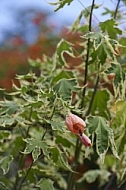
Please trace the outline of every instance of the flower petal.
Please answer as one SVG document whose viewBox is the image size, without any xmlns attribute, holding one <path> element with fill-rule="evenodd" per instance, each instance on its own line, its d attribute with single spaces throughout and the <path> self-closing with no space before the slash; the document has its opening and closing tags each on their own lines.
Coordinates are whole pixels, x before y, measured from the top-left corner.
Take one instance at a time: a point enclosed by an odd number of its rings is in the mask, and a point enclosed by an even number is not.
<svg viewBox="0 0 126 190">
<path fill-rule="evenodd" d="M 71 118 L 68 116 L 67 115 L 65 122 L 68 128 L 72 133 L 73 131 L 73 124 Z"/>
<path fill-rule="evenodd" d="M 83 132 L 82 136 L 80 136 L 82 143 L 86 146 L 91 146 L 91 141 Z"/>
<path fill-rule="evenodd" d="M 86 124 L 83 119 L 82 119 L 76 115 L 75 115 L 71 113 L 68 115 L 70 116 L 72 121 L 74 124 L 78 124 L 84 128 L 86 125 Z"/>
<path fill-rule="evenodd" d="M 66 117 L 66 124 L 69 130 L 73 133 L 77 135 L 82 134 L 84 132 L 84 128 L 86 125 L 84 121 L 79 117 L 78 116 L 71 113 Z"/>
</svg>

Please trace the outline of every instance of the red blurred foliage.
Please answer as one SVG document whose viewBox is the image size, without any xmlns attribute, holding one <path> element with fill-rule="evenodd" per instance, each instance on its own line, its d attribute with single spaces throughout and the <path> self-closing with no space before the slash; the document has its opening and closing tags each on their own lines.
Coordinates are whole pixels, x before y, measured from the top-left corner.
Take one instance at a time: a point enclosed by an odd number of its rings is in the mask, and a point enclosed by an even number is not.
<svg viewBox="0 0 126 190">
<path fill-rule="evenodd" d="M 6 88 L 7 90 L 11 90 L 12 86 L 12 78 L 14 81 L 15 74 L 25 74 L 29 69 L 29 65 L 27 59 L 29 58 L 34 59 L 34 60 L 38 58 L 42 60 L 43 58 L 43 54 L 45 54 L 49 56 L 52 56 L 56 48 L 56 46 L 59 41 L 59 39 L 64 38 L 74 44 L 74 48 L 78 49 L 79 52 L 80 50 L 79 41 L 80 43 L 81 39 L 77 33 L 71 34 L 73 33 L 68 32 L 68 30 L 64 29 L 61 32 L 61 34 L 56 34 L 51 30 L 54 30 L 54 24 L 49 26 L 46 22 L 46 15 L 43 13 L 38 13 L 33 20 L 34 24 L 41 28 L 41 31 L 35 44 L 29 45 L 19 36 L 14 37 L 5 42 L 5 48 L 0 50 L 0 61 L 1 59 L 0 66 L 0 88 Z M 73 69 L 76 65 L 77 67 L 81 62 L 80 58 L 72 58 L 69 56 L 65 54 L 66 61 L 69 63 L 69 69 Z"/>
<path fill-rule="evenodd" d="M 44 21 L 45 21 L 46 17 L 46 15 L 45 14 L 41 12 L 42 13 L 39 13 L 34 17 L 32 21 L 33 21 L 34 24 L 38 26 L 39 25 Z"/>
<path fill-rule="evenodd" d="M 28 58 L 36 59 L 38 58 L 42 59 L 42 55 L 45 54 L 51 56 L 54 52 L 56 46 L 57 40 L 57 36 L 52 35 L 51 31 L 52 29 L 51 27 L 47 25 L 46 20 L 47 15 L 44 13 L 37 13 L 32 21 L 36 26 L 37 27 L 41 28 L 41 32 L 35 44 L 29 45 L 19 36 L 13 37 L 9 39 L 8 39 L 4 42 L 4 46 L 0 49 L 0 88 L 6 88 L 6 90 L 11 90 L 12 86 L 12 79 L 14 80 L 16 74 L 25 74 L 27 73 L 29 69 Z"/>
<path fill-rule="evenodd" d="M 80 44 L 83 43 L 83 40 L 78 32 L 73 33 L 64 28 L 61 30 L 60 34 L 56 34 L 56 32 L 53 32 L 54 28 L 54 24 L 49 26 L 47 23 L 47 19 L 46 19 L 48 15 L 46 15 L 43 13 L 38 13 L 34 18 L 32 21 L 35 25 L 41 29 L 41 31 L 35 44 L 29 45 L 19 36 L 14 37 L 9 40 L 5 42 L 6 48 L 0 50 L 0 61 L 1 59 L 0 66 L 0 88 L 6 88 L 7 90 L 11 90 L 12 86 L 12 78 L 14 81 L 15 75 L 16 74 L 26 74 L 29 70 L 28 58 L 34 59 L 34 60 L 38 58 L 42 60 L 43 58 L 43 54 L 45 54 L 49 56 L 52 56 L 55 51 L 57 43 L 58 43 L 61 38 L 63 38 L 73 44 L 73 49 L 75 57 L 72 57 L 65 53 L 64 54 L 65 59 L 68 64 L 66 68 L 70 70 L 73 69 L 78 69 L 79 73 L 83 75 L 84 71 L 84 69 L 78 67 L 85 59 L 84 57 L 83 60 L 79 56 L 81 52 L 82 54 L 83 48 Z M 108 76 L 109 82 L 102 81 L 103 85 L 101 85 L 109 89 L 112 93 L 113 95 L 113 89 L 112 82 L 113 78 L 112 76 Z M 93 84 L 89 81 L 88 87 L 93 88 Z M 119 48 L 118 50 L 118 55 L 121 50 Z"/>
</svg>

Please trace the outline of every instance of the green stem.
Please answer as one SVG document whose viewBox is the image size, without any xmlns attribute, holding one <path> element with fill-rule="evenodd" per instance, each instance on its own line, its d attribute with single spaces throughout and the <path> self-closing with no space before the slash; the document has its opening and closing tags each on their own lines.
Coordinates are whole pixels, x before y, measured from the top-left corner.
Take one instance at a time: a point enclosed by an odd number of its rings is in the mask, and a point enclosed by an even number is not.
<svg viewBox="0 0 126 190">
<path fill-rule="evenodd" d="M 20 190 L 24 181 L 25 181 L 33 165 L 33 162 L 32 162 L 25 175 L 22 179 L 18 188 L 18 190 Z"/>
<path fill-rule="evenodd" d="M 100 64 L 99 62 L 98 69 L 98 73 L 96 81 L 94 88 L 94 90 L 91 98 L 87 112 L 86 111 L 86 116 L 88 116 L 90 114 L 91 110 L 94 100 L 97 90 L 100 77 L 99 74 L 99 70 Z"/>
<path fill-rule="evenodd" d="M 118 0 L 114 14 L 113 18 L 116 19 L 119 7 L 119 5 L 121 0 Z"/>
<path fill-rule="evenodd" d="M 88 73 L 88 64 L 89 60 L 90 46 L 90 39 L 89 37 L 87 44 L 87 52 L 85 65 L 84 80 L 84 84 L 83 82 L 84 88 L 83 87 L 82 99 L 81 106 L 83 109 L 84 105 L 84 101 L 86 92 L 86 87 L 85 87 L 87 83 Z M 75 156 L 72 166 L 72 170 L 75 171 L 77 170 L 77 165 L 81 149 L 82 144 L 79 139 L 77 139 L 75 152 Z M 73 190 L 75 182 L 74 177 L 74 172 L 70 172 L 69 177 L 67 190 Z M 89 32 L 91 32 L 92 28 L 92 18 L 94 6 L 95 0 L 92 1 L 90 16 L 89 21 Z"/>
<path fill-rule="evenodd" d="M 87 44 L 87 51 L 85 64 L 84 79 L 84 83 L 83 84 L 84 86 L 82 94 L 82 100 L 81 107 L 84 107 L 84 102 L 86 91 L 86 87 L 88 75 L 88 64 L 89 60 L 90 46 L 90 39 L 89 37 Z M 92 19 L 94 6 L 95 4 L 94 5 L 95 1 L 95 0 L 93 0 L 92 3 L 90 15 L 89 20 L 89 32 L 93 31 L 92 30 Z"/>
<path fill-rule="evenodd" d="M 75 155 L 74 160 L 72 164 L 72 167 L 71 167 L 73 171 L 76 171 L 77 167 L 78 160 L 81 148 L 82 144 L 83 143 L 81 143 L 79 138 L 77 138 L 76 147 L 75 151 Z M 74 184 L 74 177 L 75 173 L 74 172 L 70 172 L 69 178 L 68 181 L 68 185 L 67 190 L 73 190 Z"/>
</svg>

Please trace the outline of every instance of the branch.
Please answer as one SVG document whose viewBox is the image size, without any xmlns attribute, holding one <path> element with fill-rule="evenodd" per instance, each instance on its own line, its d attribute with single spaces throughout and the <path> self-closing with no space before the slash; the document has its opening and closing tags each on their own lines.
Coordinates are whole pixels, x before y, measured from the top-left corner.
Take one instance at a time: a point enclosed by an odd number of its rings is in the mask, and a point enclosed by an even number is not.
<svg viewBox="0 0 126 190">
<path fill-rule="evenodd" d="M 86 85 L 87 84 L 88 70 L 89 55 L 90 49 L 90 39 L 89 37 L 87 44 L 87 52 L 85 64 L 84 80 L 83 86 L 84 85 L 82 96 L 82 100 L 81 107 L 84 107 L 84 101 L 86 90 L 85 84 Z M 90 15 L 89 22 L 89 32 L 91 32 L 92 28 L 92 19 L 94 6 L 95 0 L 93 0 L 92 3 Z"/>
<path fill-rule="evenodd" d="M 119 7 L 119 5 L 121 0 L 118 0 L 115 11 L 114 16 L 113 18 L 116 19 Z"/>
<path fill-rule="evenodd" d="M 94 89 L 90 102 L 88 109 L 86 113 L 86 117 L 87 116 L 90 114 L 93 103 L 97 90 L 98 85 L 100 77 L 99 78 L 99 74 L 98 74 L 95 86 L 94 85 Z"/>
<path fill-rule="evenodd" d="M 84 100 L 86 91 L 86 87 L 85 87 L 87 83 L 88 71 L 89 54 L 90 48 L 90 39 L 88 39 L 87 46 L 87 52 L 85 64 L 84 80 L 83 86 L 84 85 L 82 96 L 81 108 L 82 107 L 84 106 Z M 75 155 L 74 160 L 72 166 L 72 170 L 75 171 L 77 170 L 77 165 L 81 149 L 82 143 L 78 140 L 80 139 L 77 139 L 75 152 L 74 157 Z M 74 176 L 74 172 L 70 172 L 68 180 L 68 185 L 67 190 L 73 190 L 75 182 Z M 89 32 L 91 32 L 92 28 L 92 17 L 93 13 L 94 5 L 95 0 L 92 1 L 90 16 L 89 21 Z"/>
<path fill-rule="evenodd" d="M 82 142 L 81 144 L 79 138 L 77 138 L 76 147 L 75 151 L 75 155 L 74 160 L 72 164 L 72 170 L 75 171 L 77 170 L 77 164 L 79 156 L 81 150 Z M 67 190 L 73 190 L 75 180 L 74 177 L 75 173 L 74 172 L 70 172 L 70 174 L 68 180 L 68 185 Z"/>
<path fill-rule="evenodd" d="M 11 127 L 4 127 L 0 126 L 0 131 L 12 131 L 14 129 Z"/>
<path fill-rule="evenodd" d="M 6 127 L 0 126 L 0 131 L 12 131 L 17 124 L 17 122 L 15 122 L 10 126 Z"/>
<path fill-rule="evenodd" d="M 18 190 L 20 190 L 22 187 L 22 185 L 26 179 L 29 173 L 30 172 L 33 165 L 33 162 L 32 162 L 25 175 L 22 179 L 20 184 L 18 188 Z"/>
</svg>

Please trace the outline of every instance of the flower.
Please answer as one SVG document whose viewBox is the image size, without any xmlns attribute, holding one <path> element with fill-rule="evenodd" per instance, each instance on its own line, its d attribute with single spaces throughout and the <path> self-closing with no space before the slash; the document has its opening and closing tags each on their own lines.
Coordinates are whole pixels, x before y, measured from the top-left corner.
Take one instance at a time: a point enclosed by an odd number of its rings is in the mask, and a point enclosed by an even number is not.
<svg viewBox="0 0 126 190">
<path fill-rule="evenodd" d="M 66 121 L 65 121 L 68 128 L 71 132 L 79 136 L 82 142 L 85 146 L 91 146 L 91 141 L 84 133 L 84 131 L 86 124 L 84 121 L 85 120 L 83 120 L 79 117 L 78 116 L 71 113 L 66 117 Z"/>
<path fill-rule="evenodd" d="M 84 129 L 86 125 L 84 121 L 79 117 L 78 116 L 71 113 L 66 117 L 66 124 L 69 130 L 73 133 L 77 135 L 81 133 L 81 135 L 84 131 Z"/>
<path fill-rule="evenodd" d="M 91 140 L 83 133 L 81 137 L 80 135 L 80 138 L 82 142 L 85 146 L 91 146 Z"/>
</svg>

